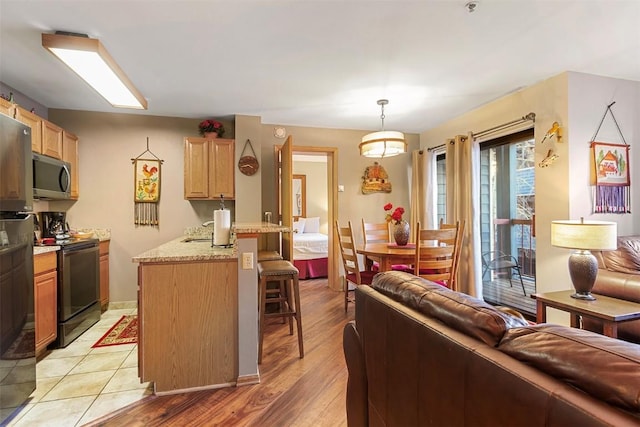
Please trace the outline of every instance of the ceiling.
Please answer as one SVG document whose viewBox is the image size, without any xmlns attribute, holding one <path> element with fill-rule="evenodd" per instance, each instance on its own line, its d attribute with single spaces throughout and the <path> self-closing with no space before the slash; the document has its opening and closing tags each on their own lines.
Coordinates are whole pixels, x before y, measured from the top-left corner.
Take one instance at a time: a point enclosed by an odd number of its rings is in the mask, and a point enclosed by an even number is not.
<svg viewBox="0 0 640 427">
<path fill-rule="evenodd" d="M 0 0 L 0 81 L 50 108 L 127 113 L 178 117 L 231 119 L 235 114 L 261 116 L 263 123 L 349 129 L 380 130 L 380 108 L 375 101 L 387 97 L 385 128 L 416 134 L 504 95 L 568 70 L 640 81 L 640 0 L 479 0 L 473 13 L 465 6 L 467 0 L 376 1 L 364 0 L 236 0 L 226 1 Z M 41 33 L 59 30 L 83 33 L 100 40 L 148 101 L 149 108 L 145 111 L 114 109 L 41 46 Z"/>
</svg>

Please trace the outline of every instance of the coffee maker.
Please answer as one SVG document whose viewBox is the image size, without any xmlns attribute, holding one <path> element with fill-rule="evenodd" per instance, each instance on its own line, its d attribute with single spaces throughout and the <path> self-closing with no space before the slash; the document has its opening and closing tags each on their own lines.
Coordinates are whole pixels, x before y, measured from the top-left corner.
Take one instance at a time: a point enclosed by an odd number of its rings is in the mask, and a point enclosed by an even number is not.
<svg viewBox="0 0 640 427">
<path fill-rule="evenodd" d="M 69 232 L 68 225 L 66 222 L 66 212 L 40 212 L 41 220 L 42 238 L 69 239 Z"/>
</svg>

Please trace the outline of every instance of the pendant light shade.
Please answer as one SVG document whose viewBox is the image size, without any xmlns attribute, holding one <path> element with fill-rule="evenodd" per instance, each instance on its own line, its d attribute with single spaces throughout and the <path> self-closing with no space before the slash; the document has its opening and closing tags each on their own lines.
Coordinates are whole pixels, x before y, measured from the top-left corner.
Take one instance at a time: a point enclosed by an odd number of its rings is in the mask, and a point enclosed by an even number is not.
<svg viewBox="0 0 640 427">
<path fill-rule="evenodd" d="M 42 45 L 70 68 L 111 104 L 115 107 L 138 109 L 147 109 L 147 101 L 128 78 L 104 47 L 99 40 L 90 38 L 83 34 L 58 32 L 54 34 L 42 34 Z"/>
<path fill-rule="evenodd" d="M 373 158 L 381 158 L 394 156 L 399 154 L 406 153 L 407 147 L 404 136 L 402 132 L 384 130 L 384 105 L 388 104 L 388 100 L 382 99 L 377 101 L 377 104 L 381 106 L 381 112 L 382 130 L 377 132 L 371 133 L 363 136 L 362 141 L 359 146 L 360 151 L 360 155 Z"/>
</svg>

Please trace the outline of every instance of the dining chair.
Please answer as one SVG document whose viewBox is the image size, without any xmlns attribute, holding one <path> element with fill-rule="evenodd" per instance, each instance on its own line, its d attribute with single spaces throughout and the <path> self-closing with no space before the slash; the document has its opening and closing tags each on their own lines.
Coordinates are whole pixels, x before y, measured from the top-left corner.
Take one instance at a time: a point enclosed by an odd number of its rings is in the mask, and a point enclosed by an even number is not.
<svg viewBox="0 0 640 427">
<path fill-rule="evenodd" d="M 450 288 L 456 290 L 456 286 L 457 274 L 459 267 L 459 262 L 461 251 L 461 249 L 464 237 L 464 231 L 466 222 L 464 219 L 462 222 L 458 221 L 454 224 L 443 223 L 445 222 L 441 217 L 439 224 L 439 229 L 456 229 L 457 231 L 456 241 L 452 242 L 451 240 L 445 241 L 445 243 L 450 244 L 455 244 L 454 260 L 453 264 L 453 268 Z"/>
<path fill-rule="evenodd" d="M 389 226 L 388 222 L 380 223 L 366 223 L 363 218 L 362 221 L 363 239 L 365 245 L 368 243 L 388 243 L 392 242 Z M 378 262 L 365 256 L 364 263 L 365 261 L 365 269 L 377 272 L 379 271 L 379 267 Z M 404 264 L 393 264 L 390 269 L 397 271 L 403 271 L 412 270 L 413 266 Z"/>
<path fill-rule="evenodd" d="M 365 245 L 368 243 L 385 243 L 390 242 L 389 224 L 387 222 L 381 223 L 366 223 L 363 217 L 362 222 L 363 240 Z M 366 270 L 379 271 L 378 263 L 372 259 L 365 256 L 364 261 Z"/>
<path fill-rule="evenodd" d="M 344 288 L 345 294 L 344 305 L 346 313 L 349 300 L 348 295 L 350 291 L 349 286 L 350 282 L 355 286 L 366 285 L 370 285 L 376 272 L 368 270 L 361 270 L 359 265 L 358 256 L 356 250 L 355 239 L 351 222 L 350 220 L 347 227 L 341 227 L 336 219 L 335 226 L 336 237 L 339 243 L 345 274 Z"/>
<path fill-rule="evenodd" d="M 459 226 L 455 228 L 431 229 L 420 229 L 420 223 L 417 223 L 416 244 L 416 252 L 414 264 L 414 274 L 450 288 L 453 284 L 454 266 L 456 251 L 456 244 L 458 240 Z"/>
</svg>

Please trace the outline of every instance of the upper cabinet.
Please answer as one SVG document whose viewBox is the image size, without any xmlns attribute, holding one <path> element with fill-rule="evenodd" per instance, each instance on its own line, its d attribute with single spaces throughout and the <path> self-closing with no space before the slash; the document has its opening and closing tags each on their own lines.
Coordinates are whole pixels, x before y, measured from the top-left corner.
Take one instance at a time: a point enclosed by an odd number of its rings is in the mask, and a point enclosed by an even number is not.
<svg viewBox="0 0 640 427">
<path fill-rule="evenodd" d="M 70 196 L 71 199 L 76 200 L 79 198 L 79 174 L 78 137 L 70 132 L 63 131 L 63 145 L 62 152 L 63 156 L 62 159 L 70 164 L 71 185 Z"/>
<path fill-rule="evenodd" d="M 32 151 L 36 153 L 42 153 L 42 125 L 43 119 L 37 115 L 19 106 L 16 107 L 15 119 L 26 125 L 30 126 L 31 130 L 32 146 Z"/>
<path fill-rule="evenodd" d="M 0 98 L 0 113 L 2 113 L 9 116 L 9 117 L 14 118 L 15 108 L 15 104 L 1 97 Z"/>
<path fill-rule="evenodd" d="M 63 159 L 63 129 L 60 127 L 46 120 L 42 119 L 42 149 L 41 154 L 59 159 Z"/>
<path fill-rule="evenodd" d="M 234 139 L 211 139 L 196 137 L 186 137 L 184 141 L 184 156 L 185 160 L 184 167 L 184 199 L 205 200 L 217 200 L 222 195 L 226 199 L 235 199 L 234 185 L 235 147 Z"/>
</svg>

